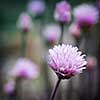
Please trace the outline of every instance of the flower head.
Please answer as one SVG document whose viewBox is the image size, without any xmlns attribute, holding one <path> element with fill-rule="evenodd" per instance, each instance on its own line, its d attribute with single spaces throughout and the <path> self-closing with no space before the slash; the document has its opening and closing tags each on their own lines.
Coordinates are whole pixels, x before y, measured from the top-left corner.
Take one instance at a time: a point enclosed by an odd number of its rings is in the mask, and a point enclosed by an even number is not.
<svg viewBox="0 0 100 100">
<path fill-rule="evenodd" d="M 78 24 L 77 23 L 73 23 L 69 28 L 69 33 L 75 37 L 78 38 L 80 38 L 81 34 L 81 30 Z"/>
<path fill-rule="evenodd" d="M 81 5 L 80 5 L 75 8 L 74 8 L 73 12 L 75 19 L 76 23 L 77 21 L 78 23 L 81 27 L 88 26 L 89 27 L 97 23 L 99 15 L 99 13 L 97 9 L 97 8 L 92 5 L 87 4 L 83 4 Z"/>
<path fill-rule="evenodd" d="M 32 19 L 31 18 L 27 13 L 24 12 L 22 13 L 21 14 L 19 17 L 17 24 L 18 29 L 22 31 L 23 32 L 27 32 L 31 30 L 33 25 L 32 23 Z"/>
<path fill-rule="evenodd" d="M 58 25 L 54 24 L 49 24 L 45 26 L 42 33 L 43 33 L 43 36 L 45 40 L 51 43 L 54 43 L 58 41 L 61 33 L 60 31 L 60 27 Z"/>
<path fill-rule="evenodd" d="M 58 22 L 66 23 L 70 21 L 71 19 L 71 8 L 69 4 L 65 1 L 62 1 L 56 4 L 56 6 L 54 16 L 55 20 L 60 21 Z"/>
<path fill-rule="evenodd" d="M 42 15 L 40 14 L 44 13 L 45 9 L 45 3 L 41 0 L 36 0 L 29 2 L 28 7 L 29 14 L 30 12 L 33 16 Z"/>
<path fill-rule="evenodd" d="M 84 56 L 86 55 L 83 55 L 81 51 L 79 51 L 77 47 L 73 47 L 72 45 L 68 45 L 62 44 L 63 45 L 54 46 L 54 47 L 53 49 L 49 49 L 49 58 L 48 63 L 53 70 L 55 71 L 59 78 L 66 79 L 67 79 L 77 74 L 82 72 L 83 69 L 86 69 L 85 65 L 88 63 L 86 62 Z"/>
<path fill-rule="evenodd" d="M 10 70 L 10 75 L 13 77 L 21 77 L 27 79 L 33 79 L 37 78 L 39 74 L 38 70 L 37 65 L 33 63 L 33 62 L 28 59 L 24 58 L 19 58 L 16 62 L 14 68 L 12 68 L 11 72 Z"/>
<path fill-rule="evenodd" d="M 15 83 L 16 85 L 15 81 L 11 81 L 7 82 L 4 86 L 3 89 L 6 94 L 10 94 L 14 92 L 15 88 Z"/>
</svg>

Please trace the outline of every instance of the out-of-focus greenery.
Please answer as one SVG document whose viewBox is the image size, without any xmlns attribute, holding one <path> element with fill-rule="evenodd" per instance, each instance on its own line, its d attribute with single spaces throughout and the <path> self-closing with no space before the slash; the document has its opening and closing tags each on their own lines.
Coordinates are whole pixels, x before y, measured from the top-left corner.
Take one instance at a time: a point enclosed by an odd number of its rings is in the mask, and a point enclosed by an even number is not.
<svg viewBox="0 0 100 100">
<path fill-rule="evenodd" d="M 24 11 L 26 6 L 27 0 L 1 0 L 0 3 L 0 29 L 5 29 L 5 27 L 8 31 L 10 28 L 13 29 L 10 27 L 14 27 L 16 22 L 17 18 L 21 11 Z"/>
<path fill-rule="evenodd" d="M 23 11 L 27 10 L 26 9 L 27 4 L 29 0 L 0 0 L 0 30 L 5 30 L 5 28 L 8 32 L 9 31 L 13 29 L 15 29 L 15 24 L 19 14 Z M 53 12 L 55 5 L 56 1 L 57 2 L 61 0 L 45 0 L 46 2 L 47 8 L 49 6 L 48 10 L 49 9 L 48 13 L 49 11 L 48 15 L 49 14 L 48 16 L 53 16 L 52 13 L 53 15 L 52 11 Z M 83 3 L 88 2 L 92 3 L 90 2 L 96 3 L 96 0 L 66 0 L 73 6 Z"/>
<path fill-rule="evenodd" d="M 4 42 L 11 38 L 12 40 L 12 36 L 14 40 L 14 36 L 16 39 L 16 30 L 17 32 L 16 23 L 17 19 L 21 12 L 26 11 L 27 7 L 27 3 L 31 0 L 0 0 L 0 46 L 7 44 Z M 53 14 L 55 6 L 56 3 L 62 0 L 45 0 L 47 9 L 46 10 L 44 19 L 49 21 L 50 22 L 55 19 L 53 19 Z M 96 0 L 67 0 L 72 6 L 73 7 L 82 3 L 91 3 L 95 4 L 96 2 Z"/>
</svg>

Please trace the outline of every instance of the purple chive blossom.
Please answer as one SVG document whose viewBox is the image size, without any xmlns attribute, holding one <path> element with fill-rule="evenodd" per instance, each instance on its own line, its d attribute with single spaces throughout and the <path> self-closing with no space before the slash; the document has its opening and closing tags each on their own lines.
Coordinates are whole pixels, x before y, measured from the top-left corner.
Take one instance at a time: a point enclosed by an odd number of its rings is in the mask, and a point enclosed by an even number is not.
<svg viewBox="0 0 100 100">
<path fill-rule="evenodd" d="M 80 50 L 76 47 L 71 46 L 73 45 L 69 45 L 61 44 L 63 45 L 54 46 L 54 47 L 53 49 L 49 49 L 49 58 L 48 63 L 53 70 L 55 71 L 59 78 L 63 79 L 67 79 L 70 78 L 75 75 L 81 73 L 83 69 L 86 69 L 86 67 L 85 67 L 87 63 L 84 57 L 86 56 L 84 55 L 83 55 L 81 51 L 78 51 Z"/>
<path fill-rule="evenodd" d="M 58 41 L 60 37 L 61 32 L 60 31 L 60 27 L 58 25 L 54 24 L 47 24 L 44 28 L 42 34 L 43 32 L 43 36 L 45 40 L 51 43 L 54 43 Z"/>
<path fill-rule="evenodd" d="M 29 1 L 28 8 L 28 12 L 32 14 L 34 16 L 40 15 L 44 13 L 45 9 L 45 3 L 41 0 L 34 0 L 30 2 Z"/>
<path fill-rule="evenodd" d="M 56 4 L 56 6 L 54 16 L 55 20 L 60 22 L 65 23 L 69 22 L 71 19 L 71 8 L 69 4 L 65 1 L 62 1 Z"/>
<path fill-rule="evenodd" d="M 38 77 L 39 73 L 37 65 L 32 62 L 31 60 L 24 58 L 20 58 L 16 61 L 15 65 L 10 72 L 10 75 L 13 77 L 17 77 L 15 78 L 20 77 L 27 79 L 34 79 Z"/>
<path fill-rule="evenodd" d="M 32 19 L 31 18 L 27 13 L 24 12 L 22 13 L 21 14 L 19 17 L 17 24 L 18 29 L 22 31 L 23 32 L 27 32 L 31 30 L 33 25 L 32 23 Z"/>
<path fill-rule="evenodd" d="M 92 5 L 87 4 L 84 4 L 80 5 L 75 8 L 74 7 L 73 14 L 75 18 L 75 20 L 81 27 L 86 26 L 90 27 L 91 26 L 97 23 L 99 15 L 99 13 L 97 9 L 97 8 Z"/>
<path fill-rule="evenodd" d="M 15 83 L 16 85 L 15 81 L 10 81 L 6 83 L 5 84 L 3 88 L 3 89 L 6 94 L 10 94 L 14 92 L 15 88 Z"/>
<path fill-rule="evenodd" d="M 81 34 L 81 30 L 78 24 L 77 23 L 73 23 L 69 28 L 69 33 L 73 36 L 77 38 L 80 38 Z"/>
</svg>

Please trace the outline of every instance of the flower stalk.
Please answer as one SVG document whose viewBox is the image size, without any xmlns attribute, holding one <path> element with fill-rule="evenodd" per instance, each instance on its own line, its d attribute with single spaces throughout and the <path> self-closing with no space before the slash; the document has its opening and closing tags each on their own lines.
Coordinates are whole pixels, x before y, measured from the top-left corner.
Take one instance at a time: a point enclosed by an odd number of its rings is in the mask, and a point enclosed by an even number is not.
<svg viewBox="0 0 100 100">
<path fill-rule="evenodd" d="M 64 23 L 60 23 L 61 31 L 61 36 L 60 37 L 59 44 L 62 44 L 63 42 L 64 29 Z"/>
<path fill-rule="evenodd" d="M 50 100 L 54 100 L 57 90 L 61 81 L 61 78 L 58 78 L 58 80 L 54 89 L 52 92 L 50 99 Z"/>
<path fill-rule="evenodd" d="M 27 43 L 27 33 L 23 33 L 22 31 L 21 36 L 21 45 L 20 52 L 20 56 L 23 57 L 25 56 L 25 52 Z"/>
</svg>

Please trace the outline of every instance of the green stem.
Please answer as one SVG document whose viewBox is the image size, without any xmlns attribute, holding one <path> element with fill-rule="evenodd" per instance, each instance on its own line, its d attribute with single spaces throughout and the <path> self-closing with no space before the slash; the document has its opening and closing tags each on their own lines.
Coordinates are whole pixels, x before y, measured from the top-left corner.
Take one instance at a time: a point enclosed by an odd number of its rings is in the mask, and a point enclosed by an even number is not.
<svg viewBox="0 0 100 100">
<path fill-rule="evenodd" d="M 80 48 L 80 44 L 81 44 L 83 38 L 81 37 L 79 38 L 75 38 L 75 43 L 78 48 Z"/>
<path fill-rule="evenodd" d="M 60 45 L 61 43 L 62 45 L 63 41 L 64 29 L 64 24 L 62 23 L 60 23 L 61 30 L 61 34 L 59 42 Z"/>
<path fill-rule="evenodd" d="M 61 79 L 59 78 L 53 91 L 52 92 L 50 100 L 54 100 L 54 98 L 58 88 L 61 81 Z"/>
<path fill-rule="evenodd" d="M 27 33 L 21 33 L 21 45 L 20 52 L 20 56 L 23 57 L 25 56 L 25 52 L 27 43 Z"/>
</svg>

